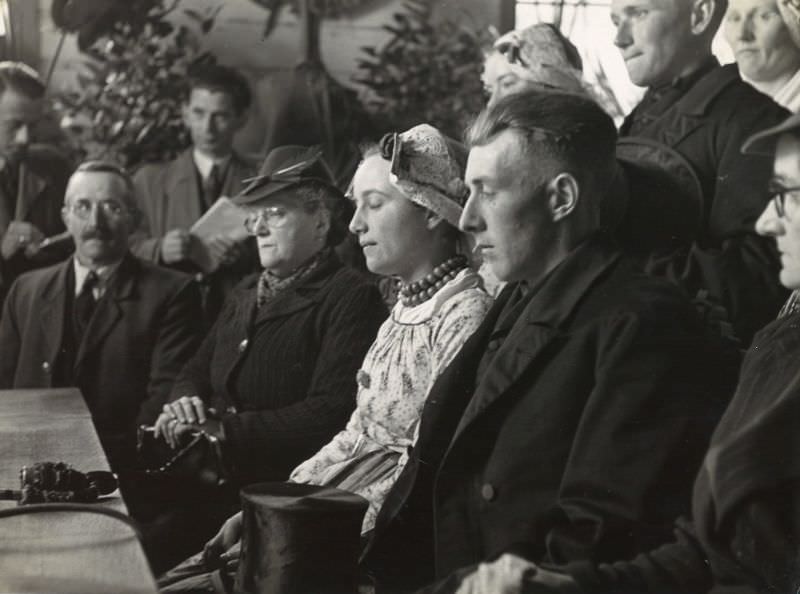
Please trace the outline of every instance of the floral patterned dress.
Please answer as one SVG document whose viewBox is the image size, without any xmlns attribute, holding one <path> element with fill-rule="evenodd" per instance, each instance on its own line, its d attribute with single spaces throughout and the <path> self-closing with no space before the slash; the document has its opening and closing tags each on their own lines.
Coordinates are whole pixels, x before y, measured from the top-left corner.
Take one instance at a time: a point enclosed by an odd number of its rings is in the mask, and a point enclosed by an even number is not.
<svg viewBox="0 0 800 594">
<path fill-rule="evenodd" d="M 315 455 L 292 471 L 290 480 L 295 482 L 337 486 L 365 497 L 370 503 L 362 525 L 362 533 L 372 529 L 378 511 L 407 460 L 408 450 L 415 442 L 422 407 L 431 387 L 465 342 L 481 323 L 492 302 L 491 297 L 483 290 L 480 277 L 472 270 L 464 269 L 427 301 L 414 307 L 406 307 L 400 301 L 395 305 L 390 316 L 381 327 L 358 373 L 357 406 L 346 427 Z"/>
</svg>

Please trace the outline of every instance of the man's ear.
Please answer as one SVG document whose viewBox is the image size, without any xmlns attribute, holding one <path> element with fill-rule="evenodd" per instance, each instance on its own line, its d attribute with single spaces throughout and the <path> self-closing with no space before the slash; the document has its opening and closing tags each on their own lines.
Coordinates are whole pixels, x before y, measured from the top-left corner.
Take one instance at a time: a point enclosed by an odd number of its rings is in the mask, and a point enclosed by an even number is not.
<svg viewBox="0 0 800 594">
<path fill-rule="evenodd" d="M 572 174 L 568 173 L 560 173 L 549 182 L 548 187 L 548 204 L 552 214 L 553 221 L 558 222 L 571 214 L 577 206 L 579 198 L 579 184 Z"/>
<path fill-rule="evenodd" d="M 317 221 L 315 227 L 317 234 L 321 239 L 326 240 L 331 226 L 331 212 L 326 208 L 319 208 Z"/>
<path fill-rule="evenodd" d="M 692 0 L 690 25 L 692 34 L 696 36 L 702 35 L 706 33 L 714 20 L 715 13 L 718 8 L 717 0 Z"/>
</svg>

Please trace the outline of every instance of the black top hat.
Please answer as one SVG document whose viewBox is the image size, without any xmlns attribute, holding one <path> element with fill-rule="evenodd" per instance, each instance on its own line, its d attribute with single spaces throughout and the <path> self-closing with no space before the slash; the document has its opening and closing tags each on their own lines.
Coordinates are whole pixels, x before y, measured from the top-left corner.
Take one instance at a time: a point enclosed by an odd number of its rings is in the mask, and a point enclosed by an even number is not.
<svg viewBox="0 0 800 594">
<path fill-rule="evenodd" d="M 358 573 L 357 565 L 360 548 L 360 528 L 369 503 L 358 495 L 328 486 L 274 482 L 249 485 L 241 490 L 243 520 L 241 557 L 233 591 L 254 594 L 304 594 L 310 592 L 324 592 L 330 594 L 353 594 L 357 591 Z"/>
<path fill-rule="evenodd" d="M 329 187 L 333 192 L 343 197 L 342 192 L 335 186 L 331 172 L 324 160 L 321 147 L 317 146 L 308 147 L 292 145 L 278 146 L 271 150 L 260 167 L 258 176 L 243 180 L 245 187 L 232 200 L 235 204 L 244 205 L 260 201 L 282 191 L 311 182 L 317 182 Z"/>
<path fill-rule="evenodd" d="M 623 211 L 616 222 L 615 234 L 624 246 L 635 251 L 645 252 L 682 244 L 695 238 L 703 220 L 704 204 L 702 186 L 691 164 L 680 154 L 670 147 L 650 139 L 635 137 L 625 137 L 618 140 L 616 154 L 622 185 L 615 185 L 615 191 L 624 193 L 625 197 L 611 196 L 612 200 L 624 200 Z"/>
</svg>

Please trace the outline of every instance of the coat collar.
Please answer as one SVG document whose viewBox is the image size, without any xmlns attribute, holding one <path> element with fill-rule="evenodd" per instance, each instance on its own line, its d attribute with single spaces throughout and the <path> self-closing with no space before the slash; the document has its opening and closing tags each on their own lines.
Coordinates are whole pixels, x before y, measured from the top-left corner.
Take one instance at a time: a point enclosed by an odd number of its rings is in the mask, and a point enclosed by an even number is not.
<svg viewBox="0 0 800 594">
<path fill-rule="evenodd" d="M 75 362 L 77 370 L 87 355 L 100 346 L 106 337 L 122 316 L 121 302 L 136 298 L 137 280 L 140 264 L 132 255 L 126 254 L 115 273 L 115 277 L 103 298 L 98 301 L 96 310 L 84 335 L 84 339 L 79 347 Z M 58 266 L 56 273 L 49 279 L 42 292 L 41 322 L 43 335 L 47 343 L 48 360 L 54 360 L 63 339 L 63 329 L 65 318 L 67 275 L 72 274 L 73 262 L 70 258 Z"/>
<path fill-rule="evenodd" d="M 729 86 L 741 80 L 737 66 L 733 64 L 720 67 L 717 61 L 716 66 L 698 80 L 675 105 L 678 111 L 687 115 L 698 117 L 706 115 L 715 99 Z"/>
<path fill-rule="evenodd" d="M 572 251 L 548 276 L 540 287 L 531 295 L 525 297 L 519 306 L 522 310 L 516 319 L 499 325 L 490 336 L 490 342 L 501 334 L 507 335 L 486 369 L 482 377 L 478 378 L 473 396 L 467 406 L 457 428 L 451 447 L 468 426 L 487 408 L 500 398 L 509 393 L 511 388 L 540 355 L 555 337 L 564 331 L 578 306 L 599 279 L 620 260 L 621 254 L 610 239 L 598 234 L 586 240 Z M 476 349 L 468 359 L 474 367 L 486 353 Z M 503 302 L 509 303 L 516 288 L 512 286 L 504 289 Z M 493 319 L 503 319 L 503 313 L 497 311 Z M 485 347 L 487 343 L 476 345 Z"/>
<path fill-rule="evenodd" d="M 191 191 L 183 187 L 186 185 L 191 188 L 197 188 L 198 174 L 193 155 L 193 148 L 189 148 L 176 157 L 167 171 L 165 182 L 165 193 L 169 196 L 180 195 L 182 190 L 185 194 Z M 231 196 L 237 192 L 241 186 L 242 179 L 250 175 L 252 169 L 246 161 L 234 151 L 226 168 L 225 178 L 223 182 L 222 194 Z"/>
</svg>

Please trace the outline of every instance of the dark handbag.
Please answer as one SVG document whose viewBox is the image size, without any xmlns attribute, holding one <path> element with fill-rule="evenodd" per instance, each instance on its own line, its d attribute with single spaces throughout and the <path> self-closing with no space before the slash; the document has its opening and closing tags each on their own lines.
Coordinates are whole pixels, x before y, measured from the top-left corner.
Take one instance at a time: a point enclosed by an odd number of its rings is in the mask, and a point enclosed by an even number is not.
<svg viewBox="0 0 800 594">
<path fill-rule="evenodd" d="M 154 427 L 142 425 L 138 428 L 137 443 L 137 452 L 147 475 L 166 475 L 174 478 L 197 482 L 207 486 L 223 486 L 231 481 L 231 472 L 225 461 L 220 440 L 202 431 L 196 431 L 185 435 L 178 448 L 174 450 L 162 438 L 156 437 Z"/>
</svg>

